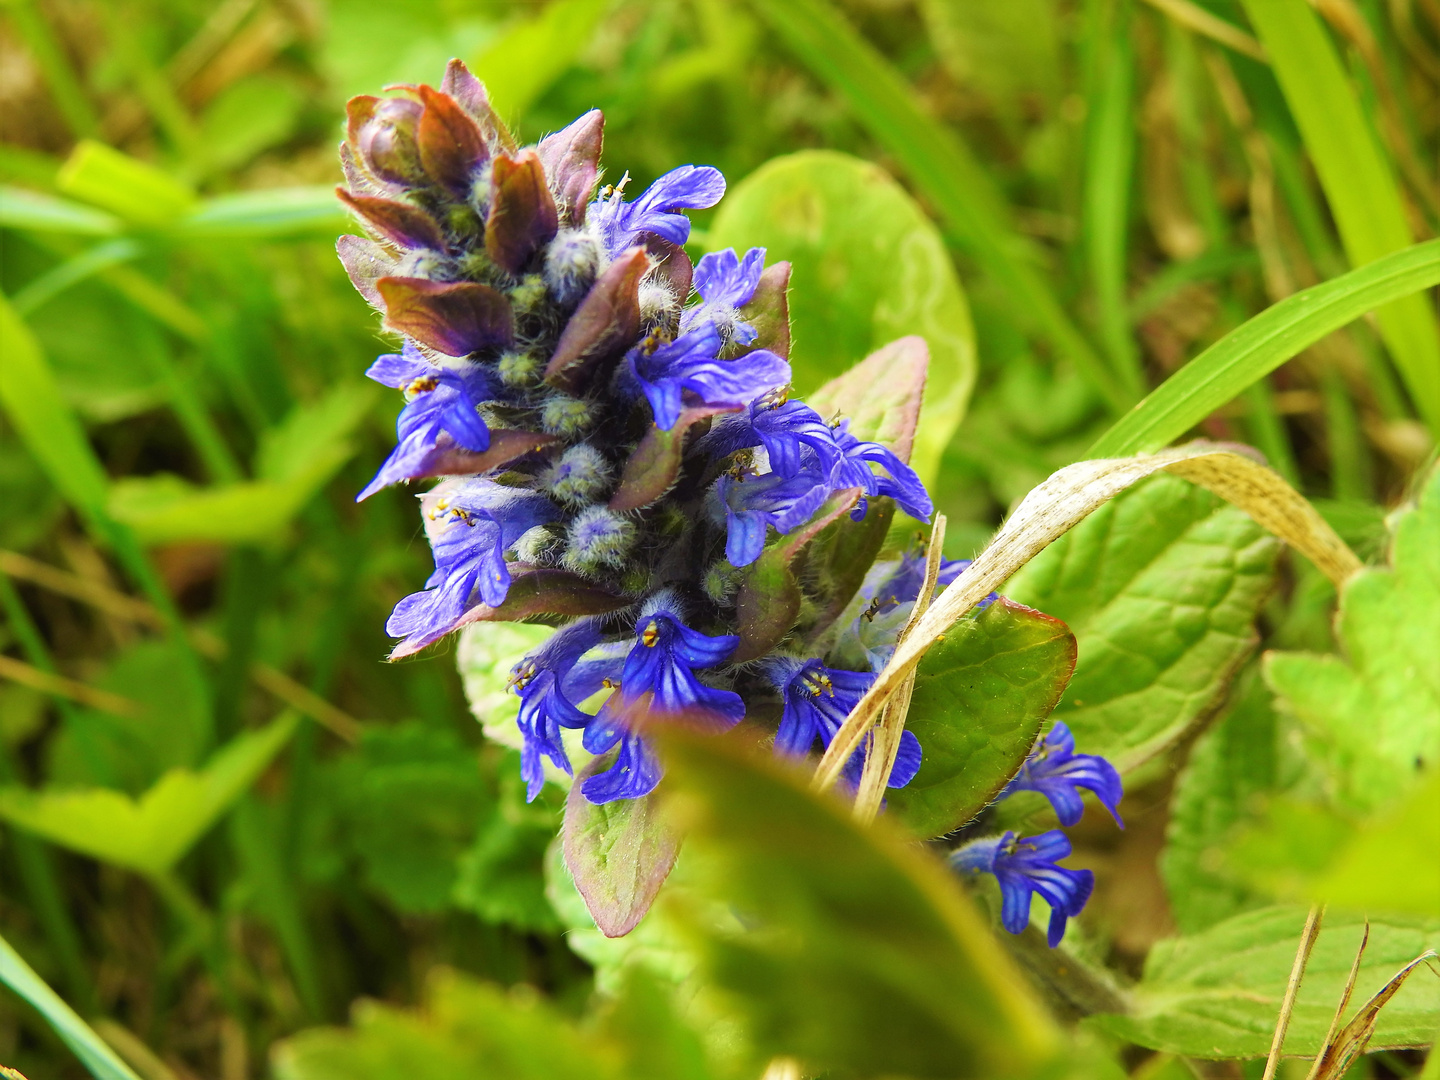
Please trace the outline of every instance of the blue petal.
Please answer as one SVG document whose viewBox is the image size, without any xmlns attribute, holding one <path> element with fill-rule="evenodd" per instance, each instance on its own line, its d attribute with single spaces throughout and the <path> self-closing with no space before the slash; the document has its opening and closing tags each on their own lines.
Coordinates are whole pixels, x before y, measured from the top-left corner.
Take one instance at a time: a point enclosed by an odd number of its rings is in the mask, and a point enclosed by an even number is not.
<svg viewBox="0 0 1440 1080">
<path fill-rule="evenodd" d="M 582 783 L 581 792 L 588 801 L 595 804 L 603 804 L 618 800 L 643 797 L 653 791 L 661 778 L 663 771 L 658 760 L 643 739 L 636 735 L 628 734 L 622 739 L 618 757 L 609 769 L 589 778 Z"/>
</svg>

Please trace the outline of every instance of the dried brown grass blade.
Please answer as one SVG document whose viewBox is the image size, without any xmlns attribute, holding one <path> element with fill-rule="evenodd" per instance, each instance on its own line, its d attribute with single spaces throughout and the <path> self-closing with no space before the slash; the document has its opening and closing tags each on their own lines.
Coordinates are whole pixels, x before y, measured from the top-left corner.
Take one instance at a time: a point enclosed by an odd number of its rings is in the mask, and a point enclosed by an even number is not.
<svg viewBox="0 0 1440 1080">
<path fill-rule="evenodd" d="M 1360 967 L 1368 942 L 1370 927 L 1368 918 L 1364 925 L 1363 935 L 1335 1013 L 1311 1069 L 1307 1075 L 1307 1080 L 1316 1080 L 1325 1060 L 1327 1048 L 1331 1046 L 1349 1003 L 1358 975 Z"/>
<path fill-rule="evenodd" d="M 1422 964 L 1438 956 L 1434 950 L 1429 950 L 1407 964 L 1380 989 L 1334 1039 L 1324 1046 L 1310 1075 L 1315 1080 L 1336 1080 L 1343 1075 L 1357 1056 L 1365 1051 L 1374 1032 L 1380 1011 L 1398 991 L 1411 974 Z"/>
<path fill-rule="evenodd" d="M 1305 969 L 1319 933 L 1324 913 L 1323 905 L 1314 905 L 1309 911 L 1281 1005 L 1273 1038 L 1262 1080 L 1273 1080 L 1277 1071 L 1285 1038 Z"/>
</svg>

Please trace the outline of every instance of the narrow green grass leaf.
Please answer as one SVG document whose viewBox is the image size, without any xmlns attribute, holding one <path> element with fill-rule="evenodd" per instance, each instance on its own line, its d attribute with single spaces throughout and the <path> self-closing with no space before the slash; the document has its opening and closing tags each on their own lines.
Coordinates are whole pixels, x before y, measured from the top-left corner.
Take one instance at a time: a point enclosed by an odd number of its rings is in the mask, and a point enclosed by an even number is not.
<svg viewBox="0 0 1440 1080">
<path fill-rule="evenodd" d="M 536 17 L 519 22 L 491 43 L 476 57 L 474 67 L 477 74 L 485 83 L 492 100 L 501 114 L 512 120 L 517 119 L 573 64 L 580 51 L 586 46 L 611 0 L 559 0 L 550 4 Z"/>
<path fill-rule="evenodd" d="M 9 185 L 0 185 L 0 226 L 47 232 L 75 233 L 84 235 L 111 236 L 121 231 L 123 227 L 119 219 L 104 211 L 65 199 Z"/>
<path fill-rule="evenodd" d="M 111 211 L 136 224 L 150 226 L 167 224 L 189 210 L 195 202 L 195 196 L 188 186 L 157 167 L 93 140 L 84 140 L 76 146 L 57 176 L 57 185 L 63 193 Z"/>
<path fill-rule="evenodd" d="M 138 257 L 143 249 L 135 239 L 122 237 L 98 244 L 62 262 L 30 282 L 13 297 L 13 307 L 19 314 L 26 315 L 69 288 L 108 268 Z"/>
<path fill-rule="evenodd" d="M 205 240 L 221 238 L 280 238 L 294 236 L 332 235 L 352 226 L 336 198 L 332 185 L 281 188 L 224 195 L 206 200 L 173 227 L 173 235 L 182 240 Z"/>
<path fill-rule="evenodd" d="M 1260 313 L 1205 350 L 1132 409 L 1087 450 L 1087 458 L 1115 457 L 1153 451 L 1165 446 L 1262 377 L 1320 339 L 1371 310 L 1440 283 L 1440 240 L 1432 240 L 1380 258 L 1372 263 L 1291 296 Z"/>
<path fill-rule="evenodd" d="M 44 982 L 4 938 L 0 936 L 0 979 L 39 1012 L 97 1080 L 139 1080 L 139 1078 L 53 989 Z"/>
<path fill-rule="evenodd" d="M 1407 222 L 1399 184 L 1349 83 L 1340 58 L 1314 9 L 1304 0 L 1245 0 L 1245 8 L 1271 57 L 1271 64 L 1304 140 L 1334 216 L 1346 253 L 1353 265 L 1362 266 L 1412 243 L 1413 236 Z M 1411 296 L 1376 311 L 1380 331 L 1399 368 L 1421 417 L 1440 434 L 1440 335 L 1433 312 L 1422 296 Z"/>
<path fill-rule="evenodd" d="M 892 66 L 823 0 L 751 0 L 801 60 L 848 101 L 858 118 L 896 159 L 919 190 L 935 205 L 957 239 L 1014 302 L 1015 310 L 1031 320 L 1039 334 L 1059 354 L 1070 359 L 1118 412 L 1135 400 L 1115 378 L 1070 319 L 1046 283 L 1025 258 L 1026 242 L 1006 224 L 1010 216 L 1004 198 L 954 131 L 938 123 L 922 109 L 913 90 Z"/>
</svg>

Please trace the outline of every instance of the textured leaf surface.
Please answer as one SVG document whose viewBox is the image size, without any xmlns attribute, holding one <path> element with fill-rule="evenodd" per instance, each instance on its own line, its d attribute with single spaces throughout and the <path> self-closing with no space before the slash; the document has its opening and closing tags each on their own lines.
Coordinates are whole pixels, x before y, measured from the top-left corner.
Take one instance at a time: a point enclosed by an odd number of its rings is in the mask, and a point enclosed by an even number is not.
<svg viewBox="0 0 1440 1080">
<path fill-rule="evenodd" d="M 907 724 L 922 744 L 923 757 L 920 771 L 908 785 L 887 793 L 888 807 L 910 831 L 925 837 L 942 835 L 966 822 L 982 809 L 1017 771 L 1068 682 L 1076 660 L 1076 640 L 1062 621 L 1002 598 L 956 625 L 928 652 L 918 668 Z"/>
<path fill-rule="evenodd" d="M 1299 906 L 1269 908 L 1232 918 L 1199 935 L 1162 942 L 1147 957 L 1143 981 L 1132 990 L 1133 1012 L 1129 1015 L 1104 1014 L 1090 1021 L 1113 1035 L 1159 1050 L 1201 1058 L 1254 1057 L 1267 1053 L 1306 914 Z M 1360 942 L 1363 917 L 1333 911 L 1328 913 L 1305 973 L 1285 1045 L 1285 1053 L 1313 1057 L 1327 1031 Z M 1371 919 L 1370 940 L 1355 987 L 1355 1000 L 1365 1001 L 1405 964 L 1430 948 L 1440 947 L 1440 921 L 1389 916 Z M 1440 1021 L 1440 979 L 1413 977 L 1380 1014 L 1372 1050 L 1429 1044 Z"/>
<path fill-rule="evenodd" d="M 837 412 L 851 420 L 849 431 L 860 439 L 880 442 L 908 462 L 912 452 L 920 415 L 929 357 L 925 340 L 917 335 L 897 340 L 871 354 L 854 367 L 826 383 L 808 396 L 807 402 L 825 418 Z"/>
<path fill-rule="evenodd" d="M 938 231 L 904 190 L 878 166 L 831 151 L 809 151 L 774 159 L 736 186 L 722 203 L 708 240 L 711 248 L 765 246 L 769 261 L 789 260 L 793 266 L 788 300 L 794 338 L 790 354 L 796 392 L 803 396 L 897 337 L 914 333 L 926 339 L 931 355 L 931 366 L 913 464 L 924 479 L 933 481 L 942 451 L 962 417 L 975 376 L 974 336 L 966 300 Z"/>
<path fill-rule="evenodd" d="M 1278 543 L 1241 511 L 1225 506 L 1216 496 L 1175 477 L 1157 476 L 1116 497 L 1034 559 L 1004 587 L 1005 596 L 1063 619 L 1077 636 L 1079 652 L 1075 675 L 1055 714 L 1072 728 L 1081 751 L 1108 756 L 1124 773 L 1164 750 L 1214 707 L 1256 640 L 1252 622 L 1272 583 Z"/>
</svg>

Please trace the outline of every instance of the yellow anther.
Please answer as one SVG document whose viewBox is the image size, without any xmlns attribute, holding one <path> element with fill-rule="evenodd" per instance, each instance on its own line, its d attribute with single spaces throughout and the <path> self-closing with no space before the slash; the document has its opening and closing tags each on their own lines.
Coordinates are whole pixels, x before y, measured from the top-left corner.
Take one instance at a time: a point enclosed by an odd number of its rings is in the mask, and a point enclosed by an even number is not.
<svg viewBox="0 0 1440 1080">
<path fill-rule="evenodd" d="M 641 638 L 642 643 L 647 647 L 654 647 L 658 642 L 660 634 L 660 629 L 658 623 L 652 619 L 647 625 L 642 633 Z"/>
</svg>

